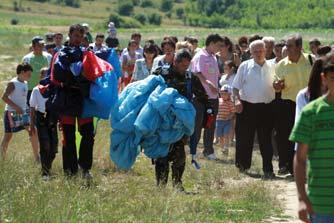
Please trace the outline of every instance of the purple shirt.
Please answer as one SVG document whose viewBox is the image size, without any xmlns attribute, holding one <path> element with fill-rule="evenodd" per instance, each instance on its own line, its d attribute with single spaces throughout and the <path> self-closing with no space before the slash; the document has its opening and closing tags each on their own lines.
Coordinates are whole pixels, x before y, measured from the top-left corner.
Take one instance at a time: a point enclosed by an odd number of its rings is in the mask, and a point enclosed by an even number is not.
<svg viewBox="0 0 334 223">
<path fill-rule="evenodd" d="M 202 74 L 205 78 L 207 80 L 211 81 L 218 90 L 218 84 L 219 74 L 220 74 L 218 65 L 217 60 L 214 54 L 212 54 L 208 53 L 206 49 L 203 48 L 194 56 L 191 62 L 191 71 L 194 73 L 202 73 Z M 218 97 L 218 93 L 213 92 L 210 88 L 207 83 L 202 83 L 203 87 L 205 88 L 206 92 L 208 95 L 209 99 L 217 99 Z"/>
</svg>

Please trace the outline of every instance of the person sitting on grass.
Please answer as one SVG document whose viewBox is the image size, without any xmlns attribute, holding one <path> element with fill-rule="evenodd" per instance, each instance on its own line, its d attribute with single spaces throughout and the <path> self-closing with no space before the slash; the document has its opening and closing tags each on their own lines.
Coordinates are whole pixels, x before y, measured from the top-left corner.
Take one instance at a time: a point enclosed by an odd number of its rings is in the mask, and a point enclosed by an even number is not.
<svg viewBox="0 0 334 223">
<path fill-rule="evenodd" d="M 34 127 L 36 124 L 38 137 L 40 148 L 40 152 L 42 172 L 42 180 L 49 180 L 50 176 L 50 171 L 52 163 L 55 158 L 57 151 L 58 144 L 57 125 L 57 117 L 54 111 L 46 110 L 46 102 L 48 99 L 47 97 L 43 97 L 40 90 L 41 85 L 37 85 L 37 86 L 33 88 L 32 93 L 30 99 L 30 118 L 31 116 L 30 128 L 34 131 Z M 49 69 L 45 67 L 40 70 L 40 78 L 41 80 L 45 78 Z"/>
<path fill-rule="evenodd" d="M 289 139 L 297 143 L 297 150 L 294 157 L 294 171 L 297 188 L 299 203 L 299 208 L 298 213 L 301 220 L 305 222 L 334 222 L 334 179 L 333 175 L 334 171 L 333 159 L 334 155 L 334 54 L 333 53 L 321 58 L 322 62 L 321 76 L 328 89 L 326 94 L 308 104 L 304 107 L 298 120 L 293 129 Z M 308 187 L 306 192 L 305 184 L 306 179 Z M 306 177 L 306 165 L 307 169 L 308 177 Z"/>
<path fill-rule="evenodd" d="M 38 146 L 38 141 L 37 136 L 34 132 L 29 129 L 29 115 L 27 103 L 28 86 L 27 82 L 30 78 L 33 70 L 32 66 L 27 63 L 23 63 L 18 65 L 16 69 L 17 77 L 11 79 L 7 86 L 3 95 L 2 99 L 6 104 L 4 114 L 4 136 L 2 140 L 1 147 L 1 154 L 3 159 L 5 159 L 9 143 L 12 137 L 13 133 L 26 129 L 29 133 L 31 143 L 35 160 L 39 163 Z"/>
</svg>

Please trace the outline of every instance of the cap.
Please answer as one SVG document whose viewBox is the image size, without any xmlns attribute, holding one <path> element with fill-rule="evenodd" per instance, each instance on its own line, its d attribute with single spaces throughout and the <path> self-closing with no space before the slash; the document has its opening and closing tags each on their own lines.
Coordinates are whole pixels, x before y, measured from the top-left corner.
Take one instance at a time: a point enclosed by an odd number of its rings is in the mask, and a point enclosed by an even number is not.
<svg viewBox="0 0 334 223">
<path fill-rule="evenodd" d="M 36 36 L 32 38 L 32 42 L 33 46 L 35 44 L 44 44 L 45 43 L 44 39 L 40 36 Z"/>
<path fill-rule="evenodd" d="M 221 87 L 221 91 L 230 93 L 230 87 L 226 84 Z"/>
<path fill-rule="evenodd" d="M 84 27 L 88 27 L 89 29 L 89 24 L 87 23 L 82 23 L 83 28 Z"/>
</svg>

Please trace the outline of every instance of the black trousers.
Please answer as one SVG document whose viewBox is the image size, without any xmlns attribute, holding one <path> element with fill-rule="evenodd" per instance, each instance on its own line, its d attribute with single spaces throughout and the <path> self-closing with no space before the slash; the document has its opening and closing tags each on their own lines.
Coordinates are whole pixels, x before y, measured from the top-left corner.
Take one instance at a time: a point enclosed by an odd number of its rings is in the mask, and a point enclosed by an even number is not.
<svg viewBox="0 0 334 223">
<path fill-rule="evenodd" d="M 53 117 L 51 113 L 47 113 L 46 115 L 37 111 L 36 114 L 36 124 L 39 142 L 40 150 L 40 154 L 42 170 L 42 174 L 49 174 L 49 172 L 52 166 L 52 163 L 55 158 L 56 154 L 58 151 L 57 147 L 58 147 L 57 121 L 58 120 L 54 117 Z"/>
<path fill-rule="evenodd" d="M 279 163 L 279 167 L 287 167 L 291 174 L 292 172 L 293 174 L 293 167 L 294 147 L 295 143 L 289 140 L 289 136 L 292 130 L 295 120 L 295 114 L 296 104 L 294 101 L 288 100 L 281 100 L 279 108 L 279 116 L 280 116 L 279 120 L 276 125 L 277 125 L 276 129 L 277 133 L 278 145 Z"/>
<path fill-rule="evenodd" d="M 243 113 L 237 114 L 236 121 L 236 152 L 235 163 L 238 168 L 242 170 L 248 169 L 251 167 L 252 155 L 255 132 L 257 132 L 258 139 L 260 148 L 260 152 L 262 157 L 262 167 L 264 172 L 273 172 L 272 158 L 273 154 L 273 150 L 271 142 L 272 116 L 272 105 L 270 104 L 259 103 L 255 104 L 244 101 L 242 101 L 243 107 Z"/>
<path fill-rule="evenodd" d="M 186 156 L 185 153 L 184 144 L 183 140 L 179 140 L 179 141 L 171 145 L 169 151 L 168 155 L 166 157 L 160 158 L 155 161 L 155 171 L 156 175 L 157 185 L 166 185 L 168 180 L 169 170 L 169 163 L 172 162 L 172 174 L 173 186 L 182 185 L 182 176 L 185 169 Z"/>
<path fill-rule="evenodd" d="M 82 136 L 80 144 L 79 153 L 79 160 L 77 156 L 75 129 L 75 124 L 66 124 L 62 123 L 63 135 L 64 140 L 63 143 L 62 156 L 63 154 L 63 169 L 66 174 L 76 174 L 78 171 L 78 164 L 84 170 L 90 170 L 92 166 L 93 156 L 94 134 L 94 128 L 92 121 L 80 125 L 80 123 L 78 124 L 79 132 Z"/>
</svg>

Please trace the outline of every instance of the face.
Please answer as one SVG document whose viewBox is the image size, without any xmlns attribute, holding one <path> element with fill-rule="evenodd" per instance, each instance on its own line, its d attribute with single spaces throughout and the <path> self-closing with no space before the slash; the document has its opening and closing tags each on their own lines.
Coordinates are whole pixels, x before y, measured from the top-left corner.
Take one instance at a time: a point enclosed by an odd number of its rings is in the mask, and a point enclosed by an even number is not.
<svg viewBox="0 0 334 223">
<path fill-rule="evenodd" d="M 232 70 L 227 64 L 224 64 L 224 73 L 226 74 L 230 74 Z"/>
<path fill-rule="evenodd" d="M 274 43 L 270 42 L 265 42 L 266 56 L 266 57 L 270 57 L 272 54 L 274 47 Z"/>
<path fill-rule="evenodd" d="M 220 51 L 221 53 L 225 53 L 228 52 L 228 48 L 229 46 L 224 43 L 223 42 L 220 46 Z"/>
<path fill-rule="evenodd" d="M 137 42 L 138 44 L 139 45 L 141 41 L 141 37 L 137 36 L 135 36 L 131 39 Z"/>
<path fill-rule="evenodd" d="M 225 100 L 228 100 L 230 97 L 230 93 L 229 93 L 225 91 L 221 91 L 222 98 Z"/>
<path fill-rule="evenodd" d="M 313 44 L 309 44 L 310 49 L 313 54 L 317 54 L 317 49 L 318 51 L 319 46 L 315 45 L 317 44 L 311 43 Z"/>
<path fill-rule="evenodd" d="M 24 71 L 20 74 L 23 74 L 21 76 L 24 81 L 26 81 L 30 80 L 32 72 L 30 71 Z"/>
<path fill-rule="evenodd" d="M 136 51 L 136 50 L 138 46 L 138 44 L 134 42 L 132 43 L 131 43 L 129 47 L 129 51 L 133 52 Z"/>
<path fill-rule="evenodd" d="M 322 74 L 322 77 L 323 81 L 329 92 L 334 92 L 334 72 L 328 72 L 324 74 Z"/>
<path fill-rule="evenodd" d="M 54 40 L 56 45 L 61 45 L 63 40 L 63 36 L 61 35 L 55 35 Z"/>
<path fill-rule="evenodd" d="M 301 47 L 297 47 L 296 44 L 296 42 L 294 38 L 290 38 L 289 40 L 288 38 L 286 45 L 287 49 L 287 53 L 288 57 L 294 57 L 300 54 L 301 52 Z"/>
<path fill-rule="evenodd" d="M 96 38 L 95 43 L 95 44 L 99 46 L 103 44 L 104 38 Z"/>
<path fill-rule="evenodd" d="M 32 48 L 35 54 L 42 54 L 42 52 L 44 48 L 44 44 L 37 43 L 33 45 Z"/>
<path fill-rule="evenodd" d="M 151 52 L 144 52 L 144 53 L 146 60 L 151 61 L 155 58 L 154 57 L 155 54 Z"/>
<path fill-rule="evenodd" d="M 189 67 L 190 63 L 190 60 L 186 59 L 182 59 L 180 62 L 176 62 L 174 59 L 174 65 L 175 69 L 178 73 L 183 74 L 186 72 Z"/>
<path fill-rule="evenodd" d="M 73 32 L 69 34 L 69 39 L 70 45 L 75 46 L 81 46 L 79 45 L 83 42 L 84 38 L 84 33 L 79 32 L 81 31 L 75 30 Z"/>
<path fill-rule="evenodd" d="M 276 57 L 281 58 L 282 56 L 282 47 L 278 46 L 277 45 L 274 49 L 274 53 Z"/>
<path fill-rule="evenodd" d="M 240 46 L 240 48 L 242 52 L 246 52 L 248 49 L 248 44 L 246 43 L 242 43 Z"/>
<path fill-rule="evenodd" d="M 211 42 L 209 46 L 210 46 L 212 53 L 216 54 L 217 52 L 221 51 L 222 48 L 226 46 L 225 45 L 222 41 L 219 41 L 215 43 L 213 42 Z"/>
<path fill-rule="evenodd" d="M 163 48 L 163 51 L 165 55 L 170 55 L 174 54 L 175 50 L 171 45 L 167 44 L 165 44 Z"/>
<path fill-rule="evenodd" d="M 259 63 L 263 63 L 265 60 L 265 55 L 266 51 L 264 47 L 262 46 L 264 45 L 254 45 L 251 49 L 251 53 L 255 61 L 255 62 Z"/>
</svg>

